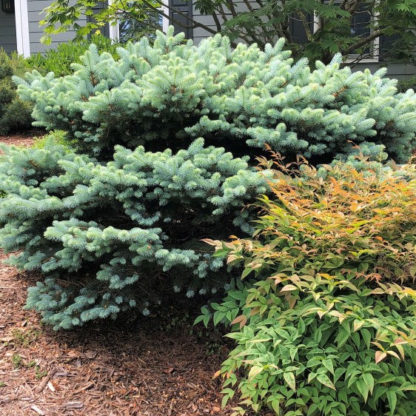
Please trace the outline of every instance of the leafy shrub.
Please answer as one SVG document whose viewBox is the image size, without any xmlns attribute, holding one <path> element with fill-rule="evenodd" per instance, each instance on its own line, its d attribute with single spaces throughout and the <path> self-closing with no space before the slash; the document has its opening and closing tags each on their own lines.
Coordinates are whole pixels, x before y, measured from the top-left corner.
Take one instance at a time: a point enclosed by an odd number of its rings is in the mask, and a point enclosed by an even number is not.
<svg viewBox="0 0 416 416">
<path fill-rule="evenodd" d="M 246 283 L 238 283 L 220 304 L 213 303 L 211 312 L 207 307 L 197 321 L 231 324 L 233 329 L 229 336 L 238 344 L 223 364 L 219 373 L 224 379 L 224 402 L 238 391 L 241 396 L 241 407 L 236 408 L 236 414 L 244 414 L 247 406 L 257 410 L 264 406 L 271 408 L 278 415 L 416 415 L 416 409 L 416 292 L 415 287 L 416 265 L 416 179 L 414 166 L 403 168 L 408 180 L 390 173 L 382 177 L 364 175 L 345 163 L 326 168 L 326 179 L 314 168 L 303 166 L 301 175 L 293 177 L 275 171 L 271 197 L 264 196 L 260 200 L 262 214 L 256 223 L 256 230 L 252 239 L 235 239 L 231 242 L 207 241 L 217 247 L 219 256 L 226 254 L 231 266 L 241 265 Z"/>
<path fill-rule="evenodd" d="M 52 72 L 57 76 L 63 76 L 71 73 L 71 63 L 80 63 L 80 58 L 88 49 L 93 42 L 95 44 L 99 52 L 108 52 L 116 57 L 116 45 L 112 43 L 110 39 L 101 35 L 92 35 L 91 39 L 75 42 L 61 43 L 55 48 L 42 53 L 33 54 L 27 61 L 28 65 L 32 68 L 35 69 L 44 74 Z"/>
<path fill-rule="evenodd" d="M 159 33 L 151 47 L 147 39 L 118 49 L 119 61 L 107 53 L 99 54 L 93 45 L 73 68 L 74 74 L 59 78 L 50 73 L 44 77 L 35 72 L 28 76 L 28 82 L 18 79 L 20 95 L 32 101 L 37 125 L 64 131 L 74 150 L 52 143 L 31 151 L 10 150 L 0 163 L 0 189 L 8 194 L 0 203 L 0 244 L 7 251 L 21 251 L 14 261 L 19 268 L 43 272 L 37 286 L 29 291 L 28 306 L 42 312 L 45 321 L 57 328 L 69 328 L 97 318 L 116 317 L 120 312 L 135 309 L 147 315 L 151 305 L 157 304 L 159 289 L 168 287 L 190 296 L 223 290 L 230 281 L 221 258 L 212 258 L 212 250 L 199 240 L 206 238 L 220 239 L 232 234 L 250 233 L 251 208 L 241 209 L 267 190 L 267 172 L 258 172 L 252 165 L 254 157 L 262 152 L 265 143 L 292 156 L 300 152 L 324 159 L 352 153 L 347 139 L 357 141 L 371 153 L 379 154 L 383 144 L 388 144 L 388 155 L 404 159 L 413 144 L 416 127 L 416 98 L 412 92 L 400 95 L 395 92 L 394 82 L 368 72 L 352 74 L 349 68 L 341 69 L 337 60 L 312 72 L 304 60 L 294 64 L 281 41 L 262 52 L 254 45 L 232 49 L 227 38 L 219 36 L 203 41 L 198 47 L 183 42 L 183 35 L 172 36 L 172 27 L 167 36 Z"/>
<path fill-rule="evenodd" d="M 415 89 L 416 81 L 416 76 L 412 76 L 407 78 L 399 80 L 398 85 L 398 87 L 399 91 L 404 92 L 411 88 L 414 90 Z"/>
<path fill-rule="evenodd" d="M 64 147 L 70 150 L 72 144 L 67 140 L 65 132 L 57 130 L 41 137 L 35 137 L 34 143 L 31 147 L 35 149 L 43 149 L 51 145 L 59 145 Z"/>
<path fill-rule="evenodd" d="M 12 75 L 17 75 L 22 76 L 27 69 L 24 60 L 16 54 L 8 55 L 4 50 L 0 49 L 0 135 L 4 135 L 10 132 L 30 128 L 31 124 L 31 118 L 30 116 L 31 108 L 30 104 L 19 99 L 16 93 L 16 87 L 12 80 Z"/>
<path fill-rule="evenodd" d="M 378 157 L 380 145 L 384 145 L 389 155 L 400 162 L 406 161 L 415 145 L 416 117 L 416 97 L 413 91 L 397 94 L 396 81 L 384 78 L 384 69 L 372 75 L 369 70 L 353 73 L 349 67 L 340 68 L 341 57 L 337 55 L 329 65 L 316 62 L 316 70 L 310 70 L 306 58 L 294 63 L 289 51 L 283 51 L 284 41 L 280 39 L 275 46 L 268 45 L 263 52 L 255 45 L 240 44 L 233 51 L 228 38 L 219 35 L 205 40 L 197 47 L 190 41 L 183 43 L 184 35 L 172 36 L 172 27 L 167 36 L 159 32 L 152 46 L 145 37 L 140 42 L 116 49 L 121 59 L 115 59 L 108 53 L 99 54 L 96 47 L 92 46 L 74 67 L 74 73 L 58 79 L 50 74 L 44 77 L 35 71 L 24 80 L 16 79 L 21 97 L 34 103 L 35 124 L 49 129 L 59 129 L 67 131 L 70 138 L 74 138 L 80 151 L 108 160 L 112 157 L 114 145 L 119 144 L 132 148 L 144 144 L 147 150 L 160 150 L 170 146 L 174 150 L 187 147 L 191 141 L 200 136 L 204 137 L 208 144 L 221 145 L 239 154 L 257 154 L 266 142 L 276 151 L 293 156 L 300 153 L 317 161 L 330 161 L 337 155 L 348 155 L 351 151 L 350 141 L 366 147 L 371 157 Z"/>
</svg>

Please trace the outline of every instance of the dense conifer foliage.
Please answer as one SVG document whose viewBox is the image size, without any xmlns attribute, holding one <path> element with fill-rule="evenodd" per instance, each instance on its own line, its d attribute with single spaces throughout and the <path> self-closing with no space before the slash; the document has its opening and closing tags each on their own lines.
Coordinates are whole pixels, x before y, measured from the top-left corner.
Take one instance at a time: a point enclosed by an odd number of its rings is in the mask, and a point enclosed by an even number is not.
<svg viewBox="0 0 416 416">
<path fill-rule="evenodd" d="M 348 140 L 358 145 L 375 143 L 385 145 L 388 153 L 398 161 L 405 161 L 414 145 L 416 126 L 416 98 L 413 91 L 397 94 L 396 81 L 384 78 L 385 70 L 372 74 L 368 71 L 354 72 L 348 67 L 340 69 L 341 57 L 337 55 L 328 66 L 317 62 L 315 70 L 310 70 L 306 58 L 294 63 L 289 51 L 282 50 L 284 43 L 282 38 L 274 46 L 268 45 L 263 52 L 255 45 L 239 45 L 233 49 L 228 38 L 217 35 L 194 46 L 191 41 L 184 43 L 183 34 L 172 36 L 173 28 L 166 36 L 159 32 L 152 46 L 146 37 L 139 42 L 117 49 L 120 59 L 116 60 L 108 53 L 99 54 L 93 45 L 78 64 L 73 64 L 74 74 L 56 79 L 52 73 L 44 77 L 35 71 L 24 81 L 18 79 L 20 96 L 34 103 L 35 125 L 67 131 L 79 150 L 103 159 L 111 158 L 115 143 L 131 148 L 144 144 L 147 150 L 156 150 L 186 148 L 193 139 L 202 136 L 211 143 L 244 154 L 249 154 L 263 148 L 265 143 L 286 156 L 301 153 L 308 158 L 329 159 L 349 152 Z M 375 150 L 366 146 L 370 153 Z"/>
<path fill-rule="evenodd" d="M 208 247 L 199 240 L 206 236 L 224 236 L 249 230 L 249 210 L 240 210 L 244 204 L 267 190 L 264 175 L 249 168 L 246 160 L 235 158 L 220 148 L 204 147 L 203 139 L 198 139 L 190 146 L 175 153 L 168 149 L 162 152 L 147 152 L 141 145 L 133 151 L 116 145 L 113 161 L 102 164 L 85 155 L 78 155 L 62 146 L 51 144 L 42 149 L 7 149 L 0 165 L 1 189 L 8 195 L 0 202 L 1 239 L 2 247 L 8 251 L 24 250 L 11 261 L 21 269 L 41 271 L 46 278 L 29 291 L 28 306 L 43 312 L 45 321 L 59 328 L 69 328 L 97 318 L 115 317 L 121 311 L 136 307 L 146 315 L 150 303 L 157 304 L 159 300 L 157 289 L 161 284 L 177 292 L 184 291 L 188 297 L 222 289 L 229 278 L 218 273 L 224 263 L 221 259 L 213 258 Z"/>
<path fill-rule="evenodd" d="M 383 149 L 386 156 L 401 161 L 407 158 L 414 144 L 416 128 L 416 97 L 413 91 L 397 94 L 394 81 L 382 77 L 384 71 L 352 73 L 349 68 L 341 68 L 338 56 L 328 66 L 318 63 L 312 72 L 305 60 L 294 62 L 280 41 L 262 51 L 255 45 L 232 48 L 228 39 L 219 35 L 203 41 L 198 47 L 183 41 L 183 35 L 173 36 L 170 28 L 168 35 L 158 34 L 152 46 L 147 39 L 116 50 L 120 58 L 116 60 L 108 53 L 99 54 L 94 46 L 74 65 L 72 74 L 57 79 L 52 72 L 44 76 L 34 71 L 26 80 L 16 79 L 21 97 L 33 102 L 35 123 L 50 130 L 59 129 L 66 131 L 68 146 L 52 141 L 35 150 L 7 150 L 0 163 L 0 190 L 7 194 L 0 203 L 0 244 L 7 251 L 19 251 L 12 261 L 22 269 L 42 272 L 39 283 L 29 291 L 28 306 L 42 312 L 45 321 L 57 328 L 70 328 L 99 318 L 116 317 L 120 312 L 135 309 L 146 315 L 159 300 L 160 287 L 189 295 L 212 293 L 226 288 L 232 277 L 224 272 L 224 259 L 212 256 L 211 248 L 202 242 L 203 238 L 226 239 L 230 234 L 245 235 L 251 232 L 252 208 L 242 208 L 267 190 L 268 170 L 260 172 L 254 168 L 256 156 L 263 152 L 266 144 L 290 158 L 301 153 L 317 162 L 349 157 L 354 150 L 350 142 L 355 142 L 363 152 L 377 159 Z"/>
</svg>

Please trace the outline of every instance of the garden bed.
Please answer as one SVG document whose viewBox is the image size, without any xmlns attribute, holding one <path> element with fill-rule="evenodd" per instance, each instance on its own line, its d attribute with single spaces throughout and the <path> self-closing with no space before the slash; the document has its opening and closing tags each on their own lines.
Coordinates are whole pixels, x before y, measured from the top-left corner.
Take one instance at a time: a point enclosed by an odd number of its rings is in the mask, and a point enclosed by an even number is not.
<svg viewBox="0 0 416 416">
<path fill-rule="evenodd" d="M 26 416 L 31 415 L 89 415 L 170 416 L 229 415 L 232 411 L 221 409 L 220 382 L 211 378 L 227 353 L 220 344 L 215 347 L 219 350 L 212 354 L 212 345 L 206 344 L 194 334 L 190 334 L 191 326 L 187 324 L 164 327 L 151 318 L 144 319 L 135 327 L 121 328 L 117 325 L 96 326 L 71 332 L 55 332 L 41 324 L 39 315 L 31 311 L 23 311 L 27 287 L 36 284 L 36 276 L 19 273 L 15 268 L 4 265 L 3 261 L 7 256 L 0 252 L 0 406 L 2 415 Z M 34 139 L 29 136 L 14 135 L 0 138 L 0 142 L 21 146 L 30 146 Z"/>
<path fill-rule="evenodd" d="M 31 146 L 33 144 L 34 140 L 33 136 L 30 134 L 11 134 L 13 135 L 1 136 L 0 137 L 0 143 L 4 143 L 10 145 L 18 146 L 27 147 Z"/>
<path fill-rule="evenodd" d="M 34 276 L 19 274 L 17 270 L 2 264 L 0 270 L 0 405 L 2 415 L 26 416 L 31 415 L 116 415 L 165 416 L 227 415 L 231 413 L 220 408 L 220 385 L 212 376 L 219 367 L 221 356 L 209 354 L 207 345 L 198 341 L 194 335 L 189 335 L 189 328 L 166 330 L 152 328 L 154 323 L 150 321 L 137 328 L 121 329 L 116 326 L 96 327 L 69 332 L 54 332 L 50 328 L 42 326 L 36 313 L 23 310 L 28 285 L 33 285 L 36 280 Z M 4 260 L 6 256 L 2 254 L 0 260 Z"/>
</svg>

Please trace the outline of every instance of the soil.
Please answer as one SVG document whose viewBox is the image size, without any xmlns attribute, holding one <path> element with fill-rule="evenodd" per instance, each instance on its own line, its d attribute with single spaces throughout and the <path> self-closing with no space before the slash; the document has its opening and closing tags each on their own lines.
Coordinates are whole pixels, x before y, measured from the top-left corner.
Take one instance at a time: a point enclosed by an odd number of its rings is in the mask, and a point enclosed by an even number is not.
<svg viewBox="0 0 416 416">
<path fill-rule="evenodd" d="M 32 145 L 35 139 L 34 138 L 33 132 L 28 132 L 30 133 L 15 134 L 3 136 L 0 136 L 0 143 L 4 143 L 10 145 L 26 147 L 28 147 Z M 40 133 L 35 137 L 41 137 L 43 133 L 44 132 Z"/>
<path fill-rule="evenodd" d="M 72 331 L 54 332 L 50 327 L 42 325 L 39 314 L 24 310 L 27 288 L 36 284 L 37 278 L 35 274 L 21 273 L 2 262 L 8 257 L 0 251 L 0 416 L 49 416 L 74 415 L 97 416 L 172 416 L 232 415 L 231 406 L 221 409 L 221 381 L 212 378 L 229 350 L 219 336 L 212 338 L 212 334 L 202 336 L 188 323 L 184 324 L 181 317 L 171 318 L 168 313 L 164 324 L 160 324 L 160 318 L 145 318 L 127 327 L 112 322 Z M 1 137 L 0 142 L 27 147 L 34 141 L 31 137 L 15 136 Z"/>
<path fill-rule="evenodd" d="M 71 415 L 106 416 L 121 415 L 153 416 L 230 415 L 230 409 L 221 409 L 220 385 L 218 380 L 212 378 L 224 356 L 224 351 L 213 353 L 209 351 L 209 345 L 203 342 L 194 334 L 189 334 L 189 326 L 165 330 L 158 328 L 152 320 L 132 328 L 121 328 L 113 324 L 67 332 L 56 332 L 40 323 L 39 315 L 34 312 L 23 310 L 27 287 L 36 284 L 36 275 L 21 274 L 14 268 L 2 264 L 0 268 L 0 415 L 7 416 L 46 415 L 50 416 Z M 1 253 L 0 260 L 4 260 L 6 256 Z"/>
</svg>

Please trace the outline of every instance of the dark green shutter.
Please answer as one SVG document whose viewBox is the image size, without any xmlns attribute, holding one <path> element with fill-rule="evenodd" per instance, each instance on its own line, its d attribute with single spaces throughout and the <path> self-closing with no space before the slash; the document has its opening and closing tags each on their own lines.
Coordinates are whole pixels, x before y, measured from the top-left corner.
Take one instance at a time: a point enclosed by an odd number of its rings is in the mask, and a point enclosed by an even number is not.
<svg viewBox="0 0 416 416">
<path fill-rule="evenodd" d="M 169 0 L 169 6 L 176 10 L 172 10 L 171 8 L 169 14 L 172 21 L 171 23 L 175 29 L 175 34 L 182 32 L 186 33 L 185 34 L 186 38 L 192 39 L 193 35 L 193 31 L 191 26 L 191 21 L 181 14 L 176 12 L 177 10 L 192 19 L 193 13 L 193 7 L 192 0 L 187 1 L 185 0 Z"/>
<path fill-rule="evenodd" d="M 307 37 L 305 29 L 303 24 L 299 17 L 295 15 L 289 19 L 289 30 L 291 34 L 294 43 L 303 44 L 307 42 Z M 309 13 L 306 16 L 309 29 L 313 34 L 313 14 Z"/>
</svg>

